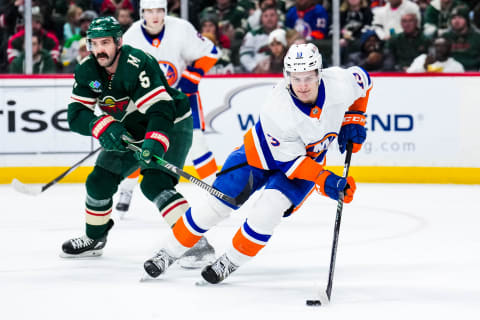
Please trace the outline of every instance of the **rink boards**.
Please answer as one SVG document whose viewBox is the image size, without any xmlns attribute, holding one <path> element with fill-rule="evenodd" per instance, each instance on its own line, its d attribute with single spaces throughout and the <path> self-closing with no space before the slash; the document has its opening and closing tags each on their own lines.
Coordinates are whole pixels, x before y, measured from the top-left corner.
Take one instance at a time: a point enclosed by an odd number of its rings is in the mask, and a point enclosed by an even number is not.
<svg viewBox="0 0 480 320">
<path fill-rule="evenodd" d="M 367 111 L 367 140 L 362 150 L 353 156 L 351 172 L 359 182 L 456 183 L 475 184 L 480 183 L 480 145 L 477 121 L 480 117 L 478 90 L 480 83 L 480 74 L 415 75 L 372 74 L 373 86 Z M 74 79 L 69 75 L 57 76 L 23 77 L 1 76 L 0 82 L 0 183 L 10 183 L 14 177 L 24 182 L 37 183 L 47 183 L 99 145 L 93 139 L 70 132 L 66 118 L 66 110 Z M 228 77 L 220 76 L 209 76 L 200 83 L 200 90 L 206 125 L 207 139 L 217 159 L 217 164 L 221 165 L 230 151 L 241 144 L 243 135 L 254 123 L 258 117 L 258 112 L 270 89 L 280 78 L 273 76 L 254 76 L 237 75 Z M 342 170 L 343 156 L 338 153 L 337 145 L 332 145 L 327 157 L 327 165 L 339 174 Z M 66 177 L 63 182 L 83 182 L 91 169 L 94 161 L 87 161 L 84 165 Z M 193 167 L 186 165 L 186 171 L 194 174 Z"/>
</svg>

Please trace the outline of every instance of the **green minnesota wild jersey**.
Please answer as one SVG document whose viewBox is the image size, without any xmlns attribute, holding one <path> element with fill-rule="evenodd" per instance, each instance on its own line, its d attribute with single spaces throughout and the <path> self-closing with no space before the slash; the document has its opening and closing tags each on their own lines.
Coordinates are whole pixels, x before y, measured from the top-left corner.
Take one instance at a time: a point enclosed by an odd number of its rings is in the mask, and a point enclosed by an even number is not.
<svg viewBox="0 0 480 320">
<path fill-rule="evenodd" d="M 94 113 L 97 104 L 103 114 L 110 115 L 122 123 L 129 133 L 137 140 L 143 139 L 146 132 L 154 131 L 165 133 L 168 138 L 168 133 L 175 123 L 191 115 L 187 95 L 170 87 L 157 62 L 152 56 L 127 45 L 123 45 L 121 50 L 117 69 L 115 73 L 111 75 L 106 72 L 105 68 L 101 67 L 92 55 L 86 58 L 75 69 L 75 81 L 71 98 L 68 108 L 68 119 L 71 130 L 84 135 L 91 135 L 90 126 L 91 121 L 98 118 Z"/>
</svg>

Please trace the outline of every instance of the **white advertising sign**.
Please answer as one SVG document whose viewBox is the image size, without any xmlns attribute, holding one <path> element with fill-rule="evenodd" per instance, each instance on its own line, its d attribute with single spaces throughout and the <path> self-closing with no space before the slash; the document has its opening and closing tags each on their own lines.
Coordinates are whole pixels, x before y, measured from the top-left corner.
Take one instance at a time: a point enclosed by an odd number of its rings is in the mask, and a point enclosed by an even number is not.
<svg viewBox="0 0 480 320">
<path fill-rule="evenodd" d="M 480 167 L 480 141 L 477 130 L 480 113 L 478 90 L 480 86 L 480 77 L 404 77 L 377 77 L 371 77 L 374 83 L 367 111 L 367 140 L 362 149 L 355 157 L 355 166 L 403 166 Z M 95 148 L 91 139 L 68 131 L 67 115 L 66 110 L 73 82 L 73 78 L 51 79 L 9 79 L 1 78 L 0 86 L 0 167 L 22 165 L 24 157 L 42 159 L 42 165 L 71 165 L 70 155 L 85 153 Z M 207 77 L 201 81 L 200 90 L 207 128 L 207 138 L 220 166 L 226 157 L 233 149 L 241 144 L 243 135 L 256 121 L 267 93 L 280 78 L 235 76 L 231 77 Z M 343 161 L 335 143 L 327 156 L 328 165 L 341 165 Z"/>
</svg>

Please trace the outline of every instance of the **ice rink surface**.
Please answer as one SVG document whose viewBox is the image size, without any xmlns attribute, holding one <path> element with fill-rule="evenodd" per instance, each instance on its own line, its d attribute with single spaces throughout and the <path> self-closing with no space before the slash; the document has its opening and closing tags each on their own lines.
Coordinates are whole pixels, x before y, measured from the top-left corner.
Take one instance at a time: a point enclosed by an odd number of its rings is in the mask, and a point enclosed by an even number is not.
<svg viewBox="0 0 480 320">
<path fill-rule="evenodd" d="M 354 202 L 344 206 L 331 304 L 318 307 L 306 307 L 305 300 L 317 297 L 326 287 L 336 208 L 336 202 L 313 194 L 300 211 L 285 219 L 277 229 L 268 246 L 253 260 L 239 269 L 221 285 L 196 287 L 195 282 L 201 279 L 199 270 L 185 270 L 174 264 L 158 281 L 139 282 L 143 272 L 143 262 L 152 256 L 168 229 L 156 210 L 143 196 L 137 187 L 130 211 L 122 221 L 114 211 L 113 218 L 116 224 L 110 233 L 104 254 L 101 258 L 63 259 L 59 257 L 61 242 L 84 233 L 84 185 L 60 184 L 35 197 L 19 194 L 9 186 L 0 186 L 0 319 L 189 319 L 353 319 L 479 319 L 480 312 L 480 186 L 448 185 L 365 184 L 359 183 Z M 210 242 L 216 247 L 217 255 L 221 254 L 249 210 L 248 204 L 229 219 L 207 233 Z M 181 184 L 179 188 L 193 205 L 202 200 L 203 192 L 192 184 Z"/>
</svg>

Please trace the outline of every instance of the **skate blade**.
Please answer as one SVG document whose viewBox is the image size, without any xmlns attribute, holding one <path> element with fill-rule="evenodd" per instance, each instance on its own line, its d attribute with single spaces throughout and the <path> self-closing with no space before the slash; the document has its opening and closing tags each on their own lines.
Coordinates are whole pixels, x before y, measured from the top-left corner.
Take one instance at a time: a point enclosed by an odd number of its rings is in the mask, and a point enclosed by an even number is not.
<svg viewBox="0 0 480 320">
<path fill-rule="evenodd" d="M 178 263 L 182 268 L 187 269 L 199 269 L 204 267 L 207 265 L 212 264 L 215 260 L 215 256 L 214 254 L 210 254 L 203 257 L 201 258 L 203 259 L 198 259 L 194 256 L 190 256 L 182 257 L 178 260 Z"/>
<path fill-rule="evenodd" d="M 150 282 L 158 280 L 158 278 L 155 278 L 149 275 L 148 273 L 144 272 L 140 279 L 139 278 L 139 282 Z"/>
<path fill-rule="evenodd" d="M 213 286 L 214 285 L 210 283 L 203 279 L 197 281 L 196 280 L 195 285 L 201 287 L 209 286 Z"/>
<path fill-rule="evenodd" d="M 62 258 L 71 259 L 82 258 L 99 257 L 103 254 L 103 250 L 99 249 L 101 250 L 97 250 L 85 252 L 78 254 L 70 254 L 63 252 L 62 252 L 58 255 Z"/>
</svg>

